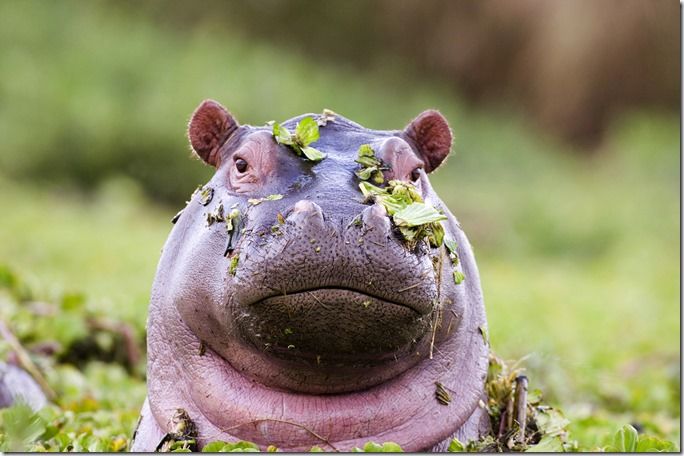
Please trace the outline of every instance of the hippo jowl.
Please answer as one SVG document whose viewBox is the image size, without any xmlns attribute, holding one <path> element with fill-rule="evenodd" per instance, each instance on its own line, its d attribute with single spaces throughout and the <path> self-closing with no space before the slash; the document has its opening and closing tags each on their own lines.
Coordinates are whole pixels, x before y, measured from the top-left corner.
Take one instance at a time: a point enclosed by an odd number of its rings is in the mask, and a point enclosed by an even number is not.
<svg viewBox="0 0 684 456">
<path fill-rule="evenodd" d="M 279 125 L 243 126 L 220 104 L 206 100 L 193 113 L 188 132 L 193 151 L 216 170 L 211 180 L 195 194 L 179 216 L 164 247 L 152 291 L 148 323 L 148 393 L 132 449 L 151 452 L 171 429 L 176 412 L 183 409 L 195 425 L 199 447 L 213 440 L 248 440 L 263 446 L 274 445 L 283 450 L 307 450 L 315 444 L 327 450 L 348 450 L 369 441 L 398 443 L 406 451 L 443 450 L 453 436 L 466 441 L 488 430 L 488 418 L 481 406 L 489 349 L 481 333 L 486 321 L 478 273 L 470 244 L 457 222 L 433 190 L 427 176 L 447 158 L 453 137 L 446 121 L 437 111 L 424 111 L 402 131 L 372 131 L 331 112 L 298 116 Z M 359 185 L 371 176 L 377 189 L 408 188 L 423 207 L 444 215 L 433 227 L 444 231 L 438 236 L 408 239 L 413 231 L 402 231 L 386 198 L 363 195 Z M 370 150 L 374 155 L 363 173 L 358 150 Z"/>
</svg>

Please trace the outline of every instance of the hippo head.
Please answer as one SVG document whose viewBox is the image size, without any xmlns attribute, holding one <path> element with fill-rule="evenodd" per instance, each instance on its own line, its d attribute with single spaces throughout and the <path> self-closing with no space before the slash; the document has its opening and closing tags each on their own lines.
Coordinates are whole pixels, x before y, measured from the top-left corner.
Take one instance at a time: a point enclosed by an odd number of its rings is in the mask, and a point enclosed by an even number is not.
<svg viewBox="0 0 684 456">
<path fill-rule="evenodd" d="M 329 111 L 296 117 L 283 123 L 258 127 L 242 125 L 220 104 L 205 100 L 196 110 L 189 124 L 189 138 L 195 154 L 217 170 L 211 180 L 195 193 L 179 216 L 165 246 L 153 288 L 148 325 L 148 396 L 133 450 L 153 450 L 162 436 L 171 431 L 173 413 L 182 408 L 196 425 L 200 446 L 211 440 L 247 440 L 288 450 L 306 450 L 315 444 L 328 449 L 348 450 L 369 441 L 395 441 L 406 450 L 436 449 L 451 437 L 474 438 L 488 423 L 481 408 L 488 350 L 484 334 L 486 322 L 477 270 L 469 243 L 456 221 L 433 190 L 427 176 L 447 158 L 453 137 L 445 119 L 437 111 L 425 111 L 400 131 L 372 131 Z M 393 205 L 392 192 L 409 194 L 409 204 L 420 210 L 413 219 Z"/>
</svg>

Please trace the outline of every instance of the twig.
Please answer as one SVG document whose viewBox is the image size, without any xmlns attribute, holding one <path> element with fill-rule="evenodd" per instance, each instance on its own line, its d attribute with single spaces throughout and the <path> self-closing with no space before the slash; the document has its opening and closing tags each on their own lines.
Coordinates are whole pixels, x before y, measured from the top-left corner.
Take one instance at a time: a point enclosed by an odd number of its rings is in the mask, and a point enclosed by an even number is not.
<svg viewBox="0 0 684 456">
<path fill-rule="evenodd" d="M 0 322 L 0 333 L 10 346 L 12 350 L 16 353 L 19 363 L 23 369 L 29 373 L 38 384 L 43 392 L 51 402 L 56 398 L 56 393 L 50 386 L 30 357 L 28 353 L 23 347 L 19 341 L 1 319 Z"/>
<path fill-rule="evenodd" d="M 421 281 L 417 283 L 404 288 L 397 290 L 397 293 L 401 293 L 417 287 L 421 285 Z"/>
<path fill-rule="evenodd" d="M 441 323 L 442 310 L 441 307 L 437 313 L 437 317 L 433 323 L 433 330 L 431 339 L 429 355 L 429 359 L 433 359 L 433 353 L 437 328 Z"/>
<path fill-rule="evenodd" d="M 527 402 L 528 380 L 526 376 L 522 375 L 515 378 L 516 385 L 515 392 L 515 403 L 514 405 L 516 420 L 518 424 L 519 430 L 518 438 L 520 442 L 524 442 L 525 435 L 527 408 Z"/>
<path fill-rule="evenodd" d="M 327 310 L 330 310 L 330 308 L 325 305 L 313 292 L 309 291 L 306 292 L 313 297 L 321 306 Z"/>
</svg>

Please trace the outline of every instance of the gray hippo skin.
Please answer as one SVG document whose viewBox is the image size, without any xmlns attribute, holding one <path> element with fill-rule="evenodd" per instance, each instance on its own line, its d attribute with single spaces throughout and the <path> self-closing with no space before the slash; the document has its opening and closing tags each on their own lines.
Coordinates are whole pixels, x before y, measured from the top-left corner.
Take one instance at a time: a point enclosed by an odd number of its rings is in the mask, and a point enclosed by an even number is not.
<svg viewBox="0 0 684 456">
<path fill-rule="evenodd" d="M 488 417 L 481 407 L 489 350 L 482 334 L 486 320 L 478 274 L 470 244 L 455 219 L 433 190 L 426 174 L 437 168 L 448 155 L 453 137 L 445 119 L 436 111 L 425 111 L 401 131 L 372 131 L 340 116 L 302 115 L 282 124 L 291 131 L 306 116 L 320 121 L 320 139 L 311 145 L 327 156 L 319 162 L 309 161 L 275 140 L 270 127 L 241 126 L 219 103 L 207 100 L 198 107 L 189 124 L 189 139 L 196 154 L 217 171 L 202 193 L 197 191 L 179 217 L 164 247 L 152 291 L 148 323 L 148 394 L 132 448 L 136 451 L 153 451 L 166 433 L 172 432 L 174 412 L 183 408 L 197 427 L 199 448 L 213 440 L 246 440 L 287 451 L 307 451 L 315 444 L 326 450 L 348 451 L 367 442 L 396 442 L 406 451 L 445 450 L 453 435 L 464 441 L 489 431 Z M 425 201 L 445 213 L 446 238 L 457 242 L 460 261 L 455 267 L 444 244 L 433 249 L 425 239 L 409 250 L 381 204 L 365 201 L 359 188 L 357 150 L 368 143 L 389 168 L 384 178 L 413 182 Z M 226 214 L 237 208 L 241 214 L 231 232 L 224 223 L 208 223 L 206 215 L 219 213 L 220 205 Z M 442 384 L 452 401 L 438 400 L 435 384 Z M 454 267 L 466 276 L 461 284 L 454 282 Z M 284 195 L 279 200 L 247 201 L 277 194 Z"/>
</svg>

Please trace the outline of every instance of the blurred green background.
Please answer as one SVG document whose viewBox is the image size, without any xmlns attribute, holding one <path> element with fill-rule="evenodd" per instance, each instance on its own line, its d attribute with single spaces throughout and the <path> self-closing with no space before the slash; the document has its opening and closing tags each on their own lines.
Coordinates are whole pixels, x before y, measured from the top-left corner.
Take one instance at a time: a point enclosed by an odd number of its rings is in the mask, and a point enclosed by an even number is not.
<svg viewBox="0 0 684 456">
<path fill-rule="evenodd" d="M 577 2 L 350 1 L 346 2 L 279 1 L 129 2 L 48 2 L 5 0 L 0 5 L 0 263 L 12 268 L 42 296 L 56 296 L 71 290 L 86 293 L 88 307 L 144 329 L 149 292 L 161 248 L 171 227 L 169 221 L 197 185 L 209 179 L 212 170 L 191 156 L 184 131 L 190 114 L 203 98 L 217 98 L 243 123 L 257 124 L 330 108 L 372 129 L 397 129 L 426 108 L 439 108 L 449 120 L 456 136 L 451 159 L 431 180 L 471 239 L 480 269 L 494 351 L 505 359 L 526 356 L 531 387 L 538 387 L 572 419 L 572 435 L 588 447 L 605 442 L 619 424 L 632 423 L 649 432 L 678 440 L 680 420 L 680 255 L 679 4 L 673 1 Z M 136 394 L 128 406 L 137 409 L 142 394 Z"/>
</svg>

